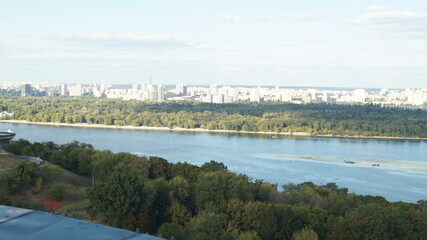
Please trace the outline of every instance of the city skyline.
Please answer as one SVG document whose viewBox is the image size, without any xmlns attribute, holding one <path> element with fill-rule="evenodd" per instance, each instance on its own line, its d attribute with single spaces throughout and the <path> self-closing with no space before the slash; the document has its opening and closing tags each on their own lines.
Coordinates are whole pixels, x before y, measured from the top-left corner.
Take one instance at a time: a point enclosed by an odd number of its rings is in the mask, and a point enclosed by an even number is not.
<svg viewBox="0 0 427 240">
<path fill-rule="evenodd" d="M 181 83 L 195 84 L 293 86 L 308 87 L 391 88 L 425 88 L 427 80 L 426 48 L 424 43 L 427 36 L 427 3 L 412 0 L 408 1 L 330 1 L 326 2 L 311 1 L 293 2 L 272 0 L 261 3 L 253 1 L 220 1 L 199 3 L 195 1 L 158 1 L 154 2 L 136 1 L 98 1 L 63 1 L 11 2 L 3 3 L 0 12 L 0 81 L 68 83 L 96 83 L 102 82 L 114 84 L 147 83 L 151 75 L 153 84 L 167 85 Z"/>
<path fill-rule="evenodd" d="M 21 97 L 38 96 L 64 96 L 76 97 L 84 95 L 102 98 L 113 98 L 127 100 L 132 100 L 156 102 L 173 101 L 186 101 L 212 103 L 255 102 L 269 101 L 299 104 L 371 104 L 384 106 L 409 107 L 414 107 L 426 109 L 427 105 L 427 88 L 387 89 L 388 88 L 376 89 L 332 89 L 324 88 L 320 89 L 312 88 L 283 88 L 279 86 L 272 87 L 260 86 L 220 86 L 216 85 L 204 86 L 193 86 L 185 84 L 178 84 L 167 88 L 159 83 L 158 85 L 148 84 L 115 85 L 107 83 L 96 83 L 92 85 L 72 84 L 31 83 L 9 82 L 0 82 L 0 90 L 10 90 L 20 92 Z"/>
</svg>

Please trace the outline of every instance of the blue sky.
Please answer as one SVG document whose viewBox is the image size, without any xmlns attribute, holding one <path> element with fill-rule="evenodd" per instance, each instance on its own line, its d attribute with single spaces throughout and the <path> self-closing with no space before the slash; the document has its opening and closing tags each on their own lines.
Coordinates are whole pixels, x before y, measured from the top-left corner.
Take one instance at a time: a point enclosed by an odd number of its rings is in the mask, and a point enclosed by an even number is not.
<svg viewBox="0 0 427 240">
<path fill-rule="evenodd" d="M 283 0 L 175 1 L 115 0 L 74 0 L 0 1 L 0 81 L 38 81 L 58 83 L 147 83 L 151 74 L 155 84 L 189 83 L 194 84 L 303 86 L 337 87 L 392 88 L 427 87 L 427 0 L 380 0 L 376 1 L 338 0 L 323 1 L 313 0 L 291 1 Z"/>
</svg>

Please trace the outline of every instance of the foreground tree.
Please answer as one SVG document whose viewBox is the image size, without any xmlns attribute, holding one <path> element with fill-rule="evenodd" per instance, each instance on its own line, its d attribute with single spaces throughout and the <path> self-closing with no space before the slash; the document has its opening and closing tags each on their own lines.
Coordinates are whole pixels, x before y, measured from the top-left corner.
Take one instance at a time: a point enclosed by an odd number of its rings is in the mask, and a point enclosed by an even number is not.
<svg viewBox="0 0 427 240">
<path fill-rule="evenodd" d="M 109 179 L 103 183 L 97 185 L 88 191 L 88 197 L 90 201 L 90 205 L 88 207 L 88 212 L 92 217 L 103 216 L 109 224 L 116 227 L 134 230 L 138 228 L 142 231 L 146 232 L 150 222 L 149 215 L 149 211 L 153 203 L 155 196 L 155 189 L 148 182 L 147 178 L 140 174 L 134 169 L 126 167 L 115 168 Z"/>
</svg>

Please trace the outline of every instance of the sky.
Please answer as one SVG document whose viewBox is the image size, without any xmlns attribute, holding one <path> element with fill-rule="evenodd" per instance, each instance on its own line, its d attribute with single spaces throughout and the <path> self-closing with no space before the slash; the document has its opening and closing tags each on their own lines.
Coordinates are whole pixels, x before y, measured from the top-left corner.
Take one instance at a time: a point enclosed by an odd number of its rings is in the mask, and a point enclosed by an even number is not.
<svg viewBox="0 0 427 240">
<path fill-rule="evenodd" d="M 406 88 L 427 87 L 427 0 L 331 0 L 327 1 L 311 0 L 217 0 L 213 1 L 167 0 L 148 1 L 144 0 L 60 0 L 14 1 L 0 0 L 0 81 L 68 83 L 110 83 L 115 84 L 148 83 L 151 75 L 153 84 L 179 84 L 259 85 L 376 88 Z"/>
</svg>

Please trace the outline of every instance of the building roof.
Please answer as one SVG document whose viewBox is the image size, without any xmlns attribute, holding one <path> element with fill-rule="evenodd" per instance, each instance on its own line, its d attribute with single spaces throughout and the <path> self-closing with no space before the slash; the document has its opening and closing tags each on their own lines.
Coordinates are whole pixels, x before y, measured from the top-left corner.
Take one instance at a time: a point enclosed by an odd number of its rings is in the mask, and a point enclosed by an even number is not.
<svg viewBox="0 0 427 240">
<path fill-rule="evenodd" d="M 142 240 L 163 240 L 159 238 L 144 234 L 140 234 L 124 230 L 92 223 L 48 213 L 26 209 L 19 208 L 0 205 L 0 239 L 19 239 L 24 240 L 28 239 L 37 240 L 61 239 L 66 240 L 70 239 L 87 240 Z"/>
</svg>

